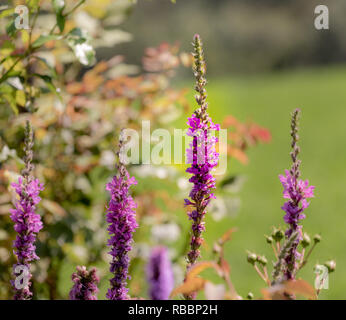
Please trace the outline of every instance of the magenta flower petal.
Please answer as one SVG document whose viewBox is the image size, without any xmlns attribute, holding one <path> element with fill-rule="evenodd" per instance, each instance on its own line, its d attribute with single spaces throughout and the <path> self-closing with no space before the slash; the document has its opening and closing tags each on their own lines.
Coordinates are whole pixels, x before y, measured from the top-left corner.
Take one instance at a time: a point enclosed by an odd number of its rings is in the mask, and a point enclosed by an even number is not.
<svg viewBox="0 0 346 320">
<path fill-rule="evenodd" d="M 69 294 L 70 300 L 97 300 L 98 287 L 97 286 L 100 280 L 97 274 L 97 270 L 93 267 L 89 272 L 85 266 L 77 266 L 77 272 L 72 274 L 72 280 L 74 284 Z"/>
<path fill-rule="evenodd" d="M 171 292 L 174 286 L 174 280 L 172 268 L 171 263 L 169 259 L 167 249 L 164 247 L 160 246 L 153 249 L 150 256 L 149 261 L 147 268 L 147 275 L 149 286 L 149 295 L 152 300 L 168 300 Z"/>
<path fill-rule="evenodd" d="M 14 230 L 18 233 L 13 244 L 15 254 L 17 258 L 17 262 L 13 267 L 13 271 L 19 265 L 25 265 L 30 271 L 30 263 L 35 260 L 39 259 L 36 253 L 36 248 L 35 243 L 37 234 L 43 227 L 40 215 L 36 213 L 36 205 L 40 202 L 41 198 L 38 196 L 40 191 L 43 191 L 43 184 L 40 183 L 38 179 L 26 180 L 19 176 L 18 183 L 13 183 L 11 184 L 18 196 L 18 200 L 15 203 L 15 209 L 10 209 L 10 217 L 14 224 Z M 31 284 L 30 281 L 28 288 L 20 289 L 16 288 L 14 280 L 12 282 L 15 292 L 14 299 L 22 300 L 31 298 L 32 294 L 29 289 Z M 31 278 L 31 274 L 29 274 L 29 278 Z"/>
<path fill-rule="evenodd" d="M 206 72 L 202 43 L 200 38 L 197 34 L 194 38 L 194 67 L 193 69 L 196 80 L 195 90 L 198 92 L 195 98 L 199 107 L 187 121 L 188 126 L 187 135 L 193 138 L 186 151 L 188 167 L 186 172 L 192 175 L 188 181 L 192 184 L 192 188 L 189 194 L 189 198 L 184 201 L 185 206 L 190 206 L 188 214 L 189 219 L 192 220 L 192 228 L 190 246 L 190 250 L 187 255 L 188 262 L 187 267 L 188 270 L 195 264 L 200 255 L 199 249 L 203 241 L 202 233 L 205 229 L 205 225 L 203 219 L 211 199 L 215 198 L 213 191 L 215 188 L 215 179 L 212 174 L 212 170 L 218 165 L 219 155 L 216 151 L 216 143 L 219 141 L 214 132 L 219 130 L 220 126 L 213 123 L 207 112 L 208 105 L 206 101 L 207 96 L 205 86 L 207 82 L 205 78 L 205 70 Z M 185 296 L 188 299 L 193 299 L 194 295 Z"/>
<path fill-rule="evenodd" d="M 109 253 L 112 257 L 112 261 L 110 267 L 110 271 L 114 275 L 110 282 L 111 286 L 106 295 L 107 298 L 111 300 L 126 300 L 128 291 L 126 287 L 127 280 L 129 277 L 128 273 L 129 263 L 128 253 L 132 248 L 132 244 L 133 240 L 132 235 L 138 226 L 135 217 L 135 212 L 136 204 L 131 196 L 129 192 L 129 188 L 138 182 L 132 177 L 130 177 L 125 167 L 122 168 L 123 175 L 114 176 L 111 182 L 106 185 L 106 188 L 110 193 L 111 198 L 108 205 L 106 219 L 109 225 L 108 230 L 110 237 L 108 241 L 108 245 L 110 249 Z"/>
<path fill-rule="evenodd" d="M 298 119 L 299 111 L 298 109 L 293 113 L 291 126 L 292 130 L 291 135 L 293 140 L 292 143 L 292 150 L 291 155 L 293 162 L 291 170 L 285 170 L 285 175 L 279 175 L 279 179 L 283 187 L 283 197 L 287 200 L 281 208 L 286 213 L 284 216 L 284 221 L 288 224 L 288 228 L 285 233 L 287 237 L 290 237 L 293 233 L 298 231 L 299 234 L 288 254 L 285 258 L 286 266 L 285 275 L 287 280 L 294 279 L 297 268 L 296 258 L 299 256 L 297 249 L 299 243 L 302 238 L 302 228 L 299 224 L 301 220 L 305 219 L 305 215 L 303 212 L 310 204 L 307 199 L 314 197 L 314 186 L 310 186 L 308 180 L 302 181 L 304 180 L 299 179 L 300 173 L 299 168 L 300 162 L 297 158 L 300 149 L 297 144 L 298 138 L 297 132 L 298 130 Z"/>
</svg>

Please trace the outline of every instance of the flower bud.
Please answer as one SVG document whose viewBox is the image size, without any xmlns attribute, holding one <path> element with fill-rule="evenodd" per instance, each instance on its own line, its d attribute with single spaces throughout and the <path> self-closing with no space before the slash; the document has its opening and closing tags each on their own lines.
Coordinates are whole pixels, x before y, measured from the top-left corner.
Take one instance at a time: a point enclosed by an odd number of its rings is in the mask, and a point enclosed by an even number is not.
<svg viewBox="0 0 346 320">
<path fill-rule="evenodd" d="M 311 240 L 308 234 L 306 233 L 304 233 L 303 238 L 301 242 L 301 243 L 303 247 L 304 248 L 308 247 L 310 245 L 311 241 Z"/>
<path fill-rule="evenodd" d="M 247 299 L 252 300 L 253 300 L 254 296 L 252 292 L 249 292 L 247 296 Z"/>
<path fill-rule="evenodd" d="M 267 264 L 267 260 L 265 256 L 257 256 L 257 261 L 264 266 Z"/>
<path fill-rule="evenodd" d="M 336 266 L 336 262 L 333 260 L 329 260 L 331 261 L 327 261 L 323 264 L 328 268 L 328 272 L 330 273 L 335 271 Z"/>
<path fill-rule="evenodd" d="M 319 234 L 315 234 L 317 235 L 314 235 L 313 239 L 316 244 L 322 241 L 320 240 L 322 239 L 320 235 Z"/>
<path fill-rule="evenodd" d="M 265 235 L 266 240 L 268 244 L 272 244 L 273 242 L 273 238 L 271 236 L 267 236 Z"/>
<path fill-rule="evenodd" d="M 249 252 L 247 256 L 247 260 L 250 264 L 254 265 L 257 260 L 257 255 L 254 253 Z"/>
<path fill-rule="evenodd" d="M 272 237 L 276 242 L 280 242 L 284 237 L 284 232 L 280 229 L 274 228 L 274 229 L 272 233 Z"/>
</svg>

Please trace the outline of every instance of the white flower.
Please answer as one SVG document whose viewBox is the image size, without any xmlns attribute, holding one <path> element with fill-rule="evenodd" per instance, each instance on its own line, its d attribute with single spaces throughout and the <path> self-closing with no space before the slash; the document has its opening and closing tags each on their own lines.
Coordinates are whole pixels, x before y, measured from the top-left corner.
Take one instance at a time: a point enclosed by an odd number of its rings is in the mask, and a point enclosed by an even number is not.
<svg viewBox="0 0 346 320">
<path fill-rule="evenodd" d="M 205 295 L 207 300 L 220 300 L 224 299 L 226 291 L 226 289 L 224 285 L 223 284 L 219 284 L 217 285 L 210 282 L 207 282 L 204 289 Z"/>
<path fill-rule="evenodd" d="M 229 198 L 218 196 L 217 198 L 213 200 L 210 204 L 209 210 L 213 219 L 216 221 L 220 221 L 226 217 L 232 217 L 236 216 L 240 206 L 240 199 L 238 198 Z"/>
<path fill-rule="evenodd" d="M 177 179 L 177 183 L 178 187 L 182 190 L 187 190 L 189 187 L 190 186 L 189 181 L 188 179 L 181 177 Z"/>
<path fill-rule="evenodd" d="M 173 177 L 176 175 L 176 171 L 174 168 L 158 166 L 150 165 L 139 165 L 141 166 L 136 166 L 133 170 L 138 177 L 146 178 L 147 177 L 155 177 L 160 179 L 164 179 Z"/>
<path fill-rule="evenodd" d="M 162 242 L 173 242 L 177 240 L 180 235 L 180 229 L 178 225 L 174 223 L 165 223 L 167 224 L 155 225 L 153 226 L 151 230 L 151 234 L 155 242 L 161 243 Z"/>
<path fill-rule="evenodd" d="M 86 42 L 84 42 L 80 44 L 76 44 L 74 47 L 74 51 L 77 58 L 80 62 L 81 64 L 86 65 L 92 64 L 94 57 L 94 50 L 92 46 Z"/>
<path fill-rule="evenodd" d="M 168 174 L 167 170 L 165 168 L 161 167 L 160 167 L 156 169 L 156 176 L 161 179 L 167 178 Z"/>
<path fill-rule="evenodd" d="M 148 244 L 144 243 L 145 242 L 140 243 L 136 242 L 138 243 L 134 243 L 133 248 L 130 253 L 130 255 L 131 259 L 137 257 L 139 257 L 145 260 L 146 260 L 149 258 L 150 254 L 150 248 Z"/>
<path fill-rule="evenodd" d="M 185 270 L 180 266 L 174 263 L 172 267 L 174 276 L 174 281 L 176 286 L 181 284 L 184 280 L 185 274 Z"/>
<path fill-rule="evenodd" d="M 100 163 L 100 165 L 108 167 L 110 169 L 112 169 L 114 165 L 114 163 L 116 159 L 115 155 L 112 151 L 108 150 L 103 150 L 101 154 Z"/>
<path fill-rule="evenodd" d="M 55 6 L 59 8 L 63 8 L 65 5 L 65 1 L 63 0 L 55 0 Z"/>
</svg>

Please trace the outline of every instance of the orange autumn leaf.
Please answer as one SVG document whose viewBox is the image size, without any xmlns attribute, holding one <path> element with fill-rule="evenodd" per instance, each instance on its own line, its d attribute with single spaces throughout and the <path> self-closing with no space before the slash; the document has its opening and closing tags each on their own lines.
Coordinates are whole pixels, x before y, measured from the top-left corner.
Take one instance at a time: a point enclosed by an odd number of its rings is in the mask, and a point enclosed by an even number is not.
<svg viewBox="0 0 346 320">
<path fill-rule="evenodd" d="M 248 158 L 246 154 L 241 150 L 237 148 L 233 148 L 229 146 L 228 149 L 228 154 L 232 157 L 236 158 L 239 161 L 244 164 L 247 164 L 248 162 Z"/>
<path fill-rule="evenodd" d="M 236 228 L 232 228 L 228 230 L 221 236 L 220 240 L 223 244 L 224 243 L 230 240 L 231 239 L 231 235 L 234 234 L 232 233 L 238 230 Z"/>
<path fill-rule="evenodd" d="M 288 293 L 293 294 L 301 295 L 309 299 L 315 300 L 317 297 L 315 289 L 307 282 L 301 279 L 297 279 L 299 280 L 294 280 L 286 282 L 285 285 L 285 289 Z"/>
<path fill-rule="evenodd" d="M 229 274 L 231 270 L 229 263 L 223 258 L 221 258 L 220 261 L 220 266 L 222 270 L 225 274 Z"/>
<path fill-rule="evenodd" d="M 187 295 L 201 290 L 205 288 L 204 287 L 207 281 L 204 279 L 197 277 L 193 277 L 195 278 L 189 279 L 184 282 L 179 286 L 173 290 L 170 296 L 171 298 L 179 294 Z"/>
<path fill-rule="evenodd" d="M 214 268 L 217 271 L 221 270 L 220 269 L 218 265 L 214 262 L 210 261 L 203 261 L 205 262 L 200 262 L 194 265 L 189 271 L 186 276 L 186 279 L 191 279 L 195 277 L 199 274 L 206 269 L 210 268 Z"/>
<path fill-rule="evenodd" d="M 229 115 L 225 117 L 223 123 L 222 127 L 226 127 L 227 128 L 231 126 L 235 126 L 239 123 L 237 119 L 233 116 L 231 115 Z"/>
<path fill-rule="evenodd" d="M 309 283 L 301 279 L 293 280 L 287 281 L 281 284 L 277 284 L 273 286 L 261 290 L 264 300 L 289 300 L 287 294 L 292 295 L 300 295 L 308 299 L 314 300 L 317 299 L 316 291 Z"/>
<path fill-rule="evenodd" d="M 83 85 L 81 83 L 75 82 L 71 82 L 73 83 L 68 84 L 66 87 L 67 92 L 71 94 L 77 94 L 82 93 L 83 89 Z"/>
<path fill-rule="evenodd" d="M 273 286 L 270 286 L 272 287 L 262 289 L 261 292 L 264 300 L 287 300 L 287 296 L 284 295 L 284 285 L 282 284 L 277 284 Z"/>
<path fill-rule="evenodd" d="M 179 286 L 173 290 L 170 296 L 171 297 L 173 297 L 179 294 L 188 294 L 202 290 L 207 281 L 205 279 L 198 277 L 199 274 L 206 269 L 210 268 L 214 268 L 217 272 L 220 272 L 220 268 L 215 262 L 209 261 L 205 261 L 196 264 L 191 268 L 187 274 L 184 282 Z"/>
</svg>

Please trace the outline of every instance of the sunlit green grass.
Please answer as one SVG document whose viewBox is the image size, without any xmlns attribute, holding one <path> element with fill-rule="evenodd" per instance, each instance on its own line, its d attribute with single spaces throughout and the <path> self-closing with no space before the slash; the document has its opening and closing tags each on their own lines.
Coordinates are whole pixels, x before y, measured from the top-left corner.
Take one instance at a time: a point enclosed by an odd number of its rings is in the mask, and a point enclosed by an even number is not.
<svg viewBox="0 0 346 320">
<path fill-rule="evenodd" d="M 314 280 L 313 267 L 316 262 L 322 263 L 328 259 L 335 258 L 337 263 L 337 271 L 330 276 L 329 290 L 323 290 L 321 298 L 345 299 L 346 275 L 344 271 L 346 260 L 346 235 L 345 231 L 346 221 L 345 203 L 346 195 L 345 187 L 346 179 L 346 124 L 346 68 L 331 68 L 289 72 L 262 76 L 220 79 L 209 79 L 208 90 L 209 111 L 216 122 L 221 122 L 225 115 L 230 113 L 242 120 L 251 119 L 270 129 L 273 139 L 270 144 L 258 146 L 249 151 L 250 165 L 244 166 L 233 160 L 229 169 L 233 173 L 240 173 L 247 176 L 247 181 L 240 194 L 242 205 L 237 217 L 217 223 L 210 219 L 208 221 L 206 240 L 210 243 L 231 226 L 236 226 L 238 230 L 231 243 L 227 245 L 226 255 L 232 267 L 232 279 L 240 294 L 245 295 L 250 290 L 258 296 L 263 285 L 256 273 L 246 261 L 246 249 L 265 254 L 270 262 L 273 253 L 262 235 L 270 233 L 271 226 L 283 224 L 283 212 L 280 208 L 283 203 L 281 186 L 277 176 L 290 166 L 290 114 L 294 108 L 302 108 L 302 118 L 300 122 L 301 169 L 303 178 L 308 179 L 316 188 L 315 196 L 306 212 L 307 217 L 304 223 L 305 230 L 311 234 L 322 233 L 323 240 L 312 255 L 310 261 L 300 275 L 312 284 Z"/>
</svg>

